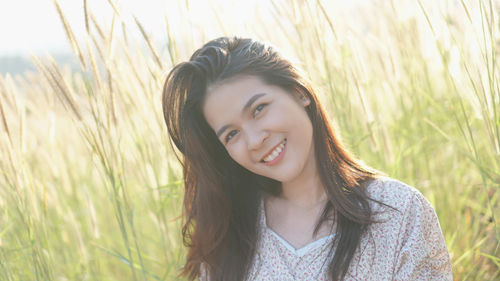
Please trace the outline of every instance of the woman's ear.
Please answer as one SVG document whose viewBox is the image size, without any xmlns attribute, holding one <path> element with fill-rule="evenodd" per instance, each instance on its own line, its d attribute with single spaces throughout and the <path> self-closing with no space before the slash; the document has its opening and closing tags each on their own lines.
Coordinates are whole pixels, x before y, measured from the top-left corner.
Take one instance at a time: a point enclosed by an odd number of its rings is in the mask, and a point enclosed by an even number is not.
<svg viewBox="0 0 500 281">
<path fill-rule="evenodd" d="M 295 95 L 298 101 L 305 107 L 307 107 L 310 103 L 311 102 L 309 97 L 303 91 L 299 90 L 295 92 Z"/>
<path fill-rule="evenodd" d="M 301 94 L 300 96 L 300 100 L 304 107 L 307 107 L 310 103 L 311 102 L 310 99 L 311 98 L 309 98 L 305 95 Z"/>
</svg>

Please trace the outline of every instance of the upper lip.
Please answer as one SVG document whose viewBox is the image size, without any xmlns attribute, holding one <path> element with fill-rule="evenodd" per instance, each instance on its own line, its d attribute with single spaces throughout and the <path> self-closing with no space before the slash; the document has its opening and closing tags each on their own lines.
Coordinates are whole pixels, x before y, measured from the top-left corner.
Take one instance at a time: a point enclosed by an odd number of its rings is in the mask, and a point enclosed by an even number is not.
<svg viewBox="0 0 500 281">
<path fill-rule="evenodd" d="M 265 154 L 264 155 L 263 157 L 262 155 L 260 162 L 264 161 L 264 157 L 265 158 L 271 154 L 278 146 L 282 144 L 284 140 L 281 140 L 280 142 L 273 147 Z"/>
</svg>

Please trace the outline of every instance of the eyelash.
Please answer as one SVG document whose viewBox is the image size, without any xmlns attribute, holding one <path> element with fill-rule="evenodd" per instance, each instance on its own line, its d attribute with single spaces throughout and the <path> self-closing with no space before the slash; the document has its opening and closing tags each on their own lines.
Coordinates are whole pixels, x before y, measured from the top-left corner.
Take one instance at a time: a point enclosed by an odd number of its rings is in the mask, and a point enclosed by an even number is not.
<svg viewBox="0 0 500 281">
<path fill-rule="evenodd" d="M 256 116 L 256 112 L 260 107 L 260 109 L 257 114 L 261 112 L 268 104 L 267 103 L 263 103 L 261 104 L 260 104 L 255 108 L 253 112 L 253 116 Z"/>
<path fill-rule="evenodd" d="M 253 115 L 254 117 L 262 111 L 268 104 L 266 103 L 262 103 L 255 107 L 255 108 L 253 111 Z M 227 143 L 232 139 L 237 132 L 237 130 L 233 130 L 229 132 L 224 139 L 225 143 Z M 235 134 L 233 134 L 234 132 Z"/>
<path fill-rule="evenodd" d="M 231 131 L 226 135 L 225 139 L 225 143 L 226 143 L 235 135 L 232 135 L 233 132 L 237 132 L 237 130 L 233 130 Z"/>
</svg>

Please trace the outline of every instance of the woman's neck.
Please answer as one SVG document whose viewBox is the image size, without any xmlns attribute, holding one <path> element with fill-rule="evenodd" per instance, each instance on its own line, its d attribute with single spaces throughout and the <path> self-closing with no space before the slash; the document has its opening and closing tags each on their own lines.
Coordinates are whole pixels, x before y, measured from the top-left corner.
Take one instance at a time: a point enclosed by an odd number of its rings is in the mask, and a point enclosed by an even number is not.
<svg viewBox="0 0 500 281">
<path fill-rule="evenodd" d="M 309 171 L 305 171 L 302 176 L 291 182 L 286 182 L 282 183 L 282 192 L 278 197 L 283 200 L 288 204 L 294 207 L 308 209 L 323 203 L 327 201 L 327 195 L 319 176 L 315 169 L 310 169 Z"/>
</svg>

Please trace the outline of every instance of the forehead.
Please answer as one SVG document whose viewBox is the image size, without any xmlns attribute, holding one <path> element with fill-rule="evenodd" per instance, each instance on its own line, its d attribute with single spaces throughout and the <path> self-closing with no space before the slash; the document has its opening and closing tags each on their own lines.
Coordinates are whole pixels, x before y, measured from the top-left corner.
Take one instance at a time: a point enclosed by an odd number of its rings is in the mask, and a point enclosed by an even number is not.
<svg viewBox="0 0 500 281">
<path fill-rule="evenodd" d="M 219 123 L 230 121 L 241 114 L 241 110 L 249 99 L 256 94 L 265 93 L 266 96 L 275 95 L 277 91 L 275 86 L 267 85 L 259 78 L 255 76 L 239 76 L 208 87 L 206 96 L 203 105 L 203 113 L 208 122 L 212 127 L 216 125 L 223 125 Z"/>
<path fill-rule="evenodd" d="M 254 91 L 258 91 L 264 88 L 271 87 L 263 82 L 261 78 L 255 76 L 245 75 L 240 75 L 221 81 L 209 86 L 207 90 L 206 102 L 212 98 L 223 97 L 227 98 L 242 99 L 256 93 Z"/>
</svg>

